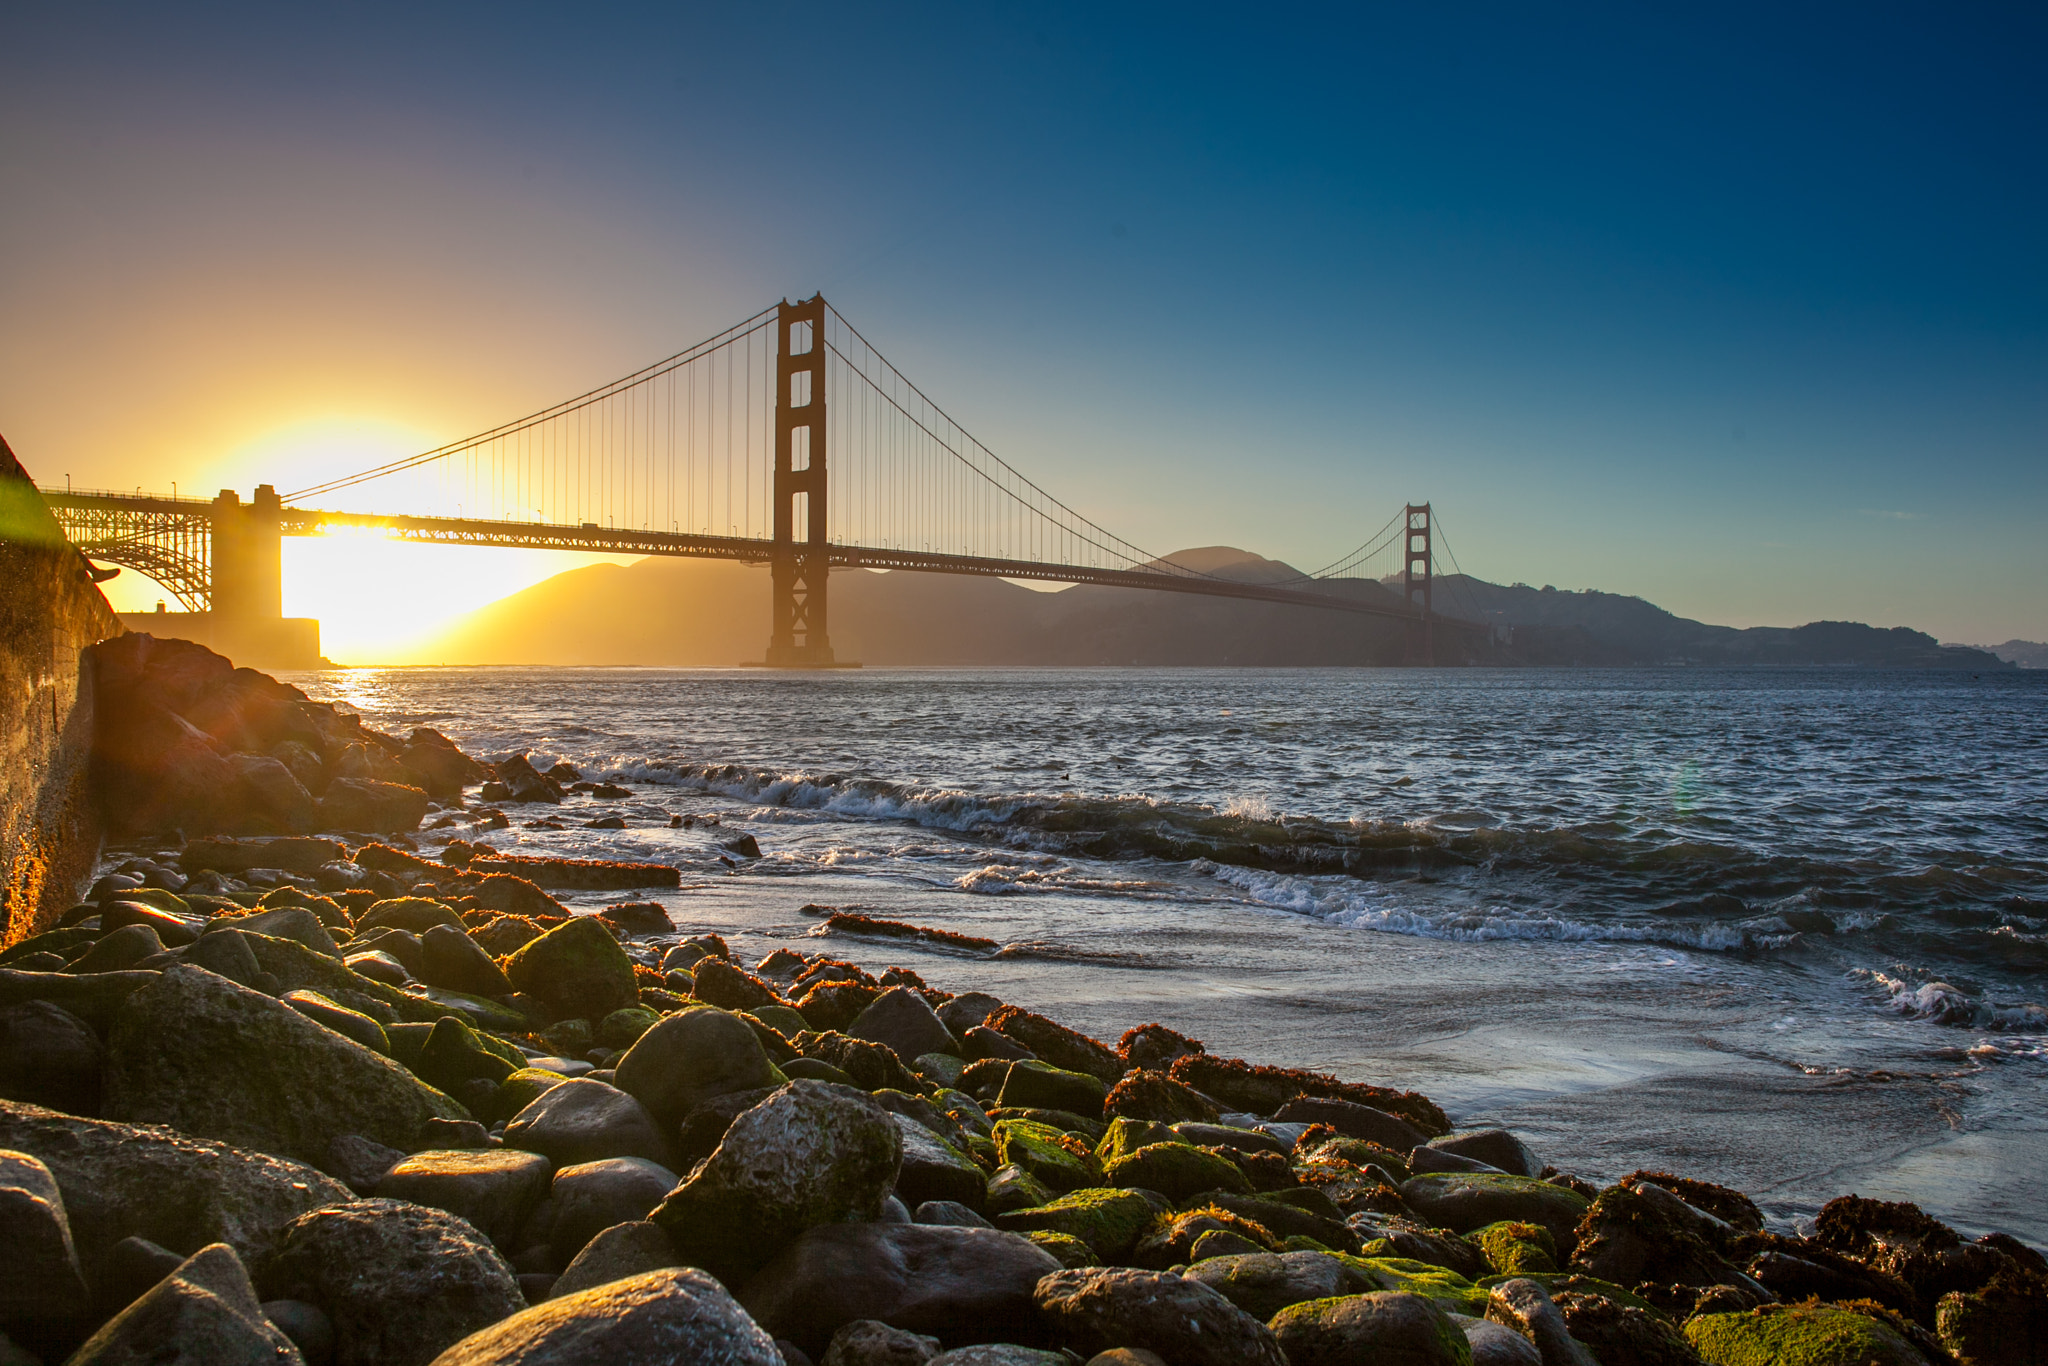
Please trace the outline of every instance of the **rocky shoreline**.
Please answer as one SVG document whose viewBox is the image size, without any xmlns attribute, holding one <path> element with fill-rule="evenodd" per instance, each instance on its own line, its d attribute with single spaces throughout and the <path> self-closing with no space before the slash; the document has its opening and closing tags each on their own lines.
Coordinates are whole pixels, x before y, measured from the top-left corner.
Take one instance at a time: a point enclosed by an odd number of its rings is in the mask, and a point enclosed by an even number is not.
<svg viewBox="0 0 2048 1366">
<path fill-rule="evenodd" d="M 487 765 L 427 729 L 399 740 L 196 646 L 127 635 L 95 648 L 101 715 L 93 772 L 110 823 L 128 847 L 79 904 L 0 950 L 0 1362 L 300 1362 L 343 1366 L 705 1362 L 773 1366 L 1323 1363 L 1996 1363 L 2048 1361 L 2048 1259 L 2004 1234 L 1969 1241 L 1914 1207 L 1843 1196 L 1800 1231 L 1772 1229 L 1743 1193 L 1674 1173 L 1639 1171 L 1603 1187 L 1553 1168 L 1511 1132 L 1463 1129 L 1427 1096 L 1223 1056 L 1160 1024 L 1138 1024 L 1111 1046 L 1013 1002 L 785 947 L 752 964 L 633 890 L 676 886 L 674 867 L 502 855 L 477 837 L 598 784 L 509 755 Z M 842 932 L 947 943 L 944 931 L 842 914 Z M 583 914 L 553 892 L 617 893 Z"/>
</svg>

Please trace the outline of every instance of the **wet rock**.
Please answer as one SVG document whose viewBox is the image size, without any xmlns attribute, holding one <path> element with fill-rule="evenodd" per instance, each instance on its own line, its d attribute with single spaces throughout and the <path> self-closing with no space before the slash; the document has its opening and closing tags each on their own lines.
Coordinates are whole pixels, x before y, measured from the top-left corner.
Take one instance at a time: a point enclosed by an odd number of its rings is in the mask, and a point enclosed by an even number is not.
<svg viewBox="0 0 2048 1366">
<path fill-rule="evenodd" d="M 2015 1366 L 2041 1366 L 2048 1361 L 2048 1298 L 2039 1279 L 2029 1281 L 2017 1276 L 1999 1276 L 1980 1290 L 1971 1293 L 1949 1292 L 1938 1303 L 1935 1318 L 1941 1344 L 1964 1366 L 1991 1366 L 1992 1362 Z"/>
<path fill-rule="evenodd" d="M 652 1221 L 636 1220 L 616 1224 L 599 1232 L 582 1247 L 551 1287 L 551 1297 L 565 1297 L 606 1283 L 681 1265 L 670 1238 Z"/>
<path fill-rule="evenodd" d="M 1491 1288 L 1484 1316 L 1520 1334 L 1536 1348 L 1544 1366 L 1602 1366 L 1587 1349 L 1572 1338 L 1564 1317 L 1540 1282 L 1524 1278 L 1506 1281 Z"/>
<path fill-rule="evenodd" d="M 522 753 L 500 760 L 492 766 L 497 781 L 505 786 L 507 794 L 502 800 L 559 804 L 565 799 L 565 791 L 557 780 L 538 771 Z"/>
<path fill-rule="evenodd" d="M 320 1168 L 360 1195 L 370 1195 L 385 1173 L 405 1158 L 404 1152 L 355 1134 L 345 1134 L 333 1140 Z"/>
<path fill-rule="evenodd" d="M 164 946 L 153 926 L 130 924 L 110 931 L 102 936 L 89 950 L 71 963 L 69 969 L 81 973 L 94 973 L 119 971 L 135 967 L 144 960 L 164 952 Z"/>
<path fill-rule="evenodd" d="M 1553 1240 L 1547 1230 L 1538 1225 L 1503 1221 L 1472 1231 L 1468 1240 L 1484 1254 L 1488 1270 L 1493 1273 L 1513 1276 L 1556 1272 L 1558 1268 Z M 1470 1278 L 1486 1272 L 1453 1267 Z"/>
<path fill-rule="evenodd" d="M 1478 1160 L 1503 1172 L 1535 1178 L 1543 1174 L 1545 1164 L 1515 1135 L 1504 1128 L 1456 1132 L 1429 1140 L 1427 1148 Z"/>
<path fill-rule="evenodd" d="M 1080 1239 L 1102 1258 L 1118 1259 L 1130 1250 L 1153 1220 L 1155 1211 L 1144 1197 L 1130 1191 L 1101 1188 L 1074 1191 L 1042 1205 L 998 1214 L 994 1220 L 998 1228 L 1026 1234 L 1039 1231 L 1059 1233 Z"/>
<path fill-rule="evenodd" d="M 935 1336 L 948 1345 L 1034 1338 L 1039 1330 L 1032 1295 L 1041 1278 L 1059 1269 L 1058 1261 L 1020 1236 L 995 1230 L 919 1225 L 842 1223 L 815 1226 L 798 1237 L 747 1282 L 739 1299 L 768 1333 L 792 1340 L 807 1353 L 822 1353 L 837 1328 L 856 1319 L 877 1319 L 903 1330 Z"/>
<path fill-rule="evenodd" d="M 819 1366 L 921 1366 L 939 1353 L 941 1343 L 935 1338 L 894 1328 L 877 1320 L 861 1319 L 841 1326 L 834 1334 Z"/>
<path fill-rule="evenodd" d="M 927 1053 L 959 1053 L 961 1046 L 921 994 L 907 987 L 894 987 L 880 995 L 845 1030 L 849 1036 L 890 1047 L 906 1064 Z"/>
<path fill-rule="evenodd" d="M 47 1165 L 64 1195 L 69 1224 L 82 1264 L 95 1267 L 116 1242 L 133 1234 L 174 1249 L 225 1241 L 253 1264 L 268 1254 L 279 1231 L 297 1216 L 315 1207 L 351 1198 L 347 1187 L 309 1167 L 157 1127 L 141 1127 L 70 1116 L 28 1105 L 0 1101 L 0 1148 L 28 1153 Z"/>
<path fill-rule="evenodd" d="M 123 900 L 103 903 L 100 914 L 100 928 L 103 936 L 113 931 L 140 924 L 155 931 L 162 944 L 173 947 L 190 944 L 198 937 L 199 931 L 194 923 L 183 916 L 140 901 Z"/>
<path fill-rule="evenodd" d="M 0 1098 L 92 1115 L 98 1109 L 103 1051 L 97 1035 L 81 1018 L 48 1001 L 29 1001 L 0 1009 Z"/>
<path fill-rule="evenodd" d="M 515 952 L 505 963 L 505 974 L 516 989 L 545 1003 L 560 1018 L 600 1019 L 615 1010 L 637 1004 L 637 986 L 631 960 L 603 924 L 580 916 L 553 928 Z"/>
<path fill-rule="evenodd" d="M 1423 1296 L 1390 1292 L 1375 1292 L 1299 1304 L 1277 1313 L 1270 1326 L 1291 1366 L 1345 1366 L 1363 1359 L 1392 1366 L 1467 1366 L 1471 1352 L 1464 1334 L 1441 1309 Z"/>
<path fill-rule="evenodd" d="M 1269 1152 L 1286 1158 L 1291 1152 L 1289 1146 L 1273 1135 L 1262 1131 L 1200 1122 L 1177 1122 L 1170 1125 L 1174 1136 L 1182 1141 L 1202 1147 L 1227 1147 L 1244 1152 L 1256 1153 Z"/>
<path fill-rule="evenodd" d="M 894 1118 L 862 1093 L 828 1083 L 797 1080 L 735 1119 L 719 1148 L 667 1197 L 651 1217 L 667 1231 L 684 1259 L 733 1284 L 764 1264 L 780 1247 L 814 1224 L 876 1219 L 899 1171 L 902 1143 Z"/>
<path fill-rule="evenodd" d="M 1829 1201 L 1816 1218 L 1812 1241 L 1824 1250 L 1842 1255 L 1904 1282 L 1929 1306 L 1950 1292 L 1969 1293 L 1981 1288 L 2004 1269 L 2018 1269 L 2010 1254 L 1987 1241 L 1966 1242 L 1956 1231 L 1910 1204 L 1848 1196 Z"/>
<path fill-rule="evenodd" d="M 1471 1353 L 1472 1366 L 1543 1366 L 1543 1358 L 1535 1345 L 1510 1328 L 1489 1320 L 1453 1313 L 1452 1320 L 1464 1334 Z"/>
<path fill-rule="evenodd" d="M 1424 1230 L 1397 1225 L 1377 1228 L 1379 1235 L 1361 1247 L 1361 1256 L 1405 1259 L 1442 1267 L 1470 1280 L 1497 1273 L 1508 1274 L 1493 1265 L 1483 1247 L 1475 1242 L 1443 1230 Z M 1487 1227 L 1537 1229 L 1546 1244 L 1549 1234 L 1536 1226 L 1502 1224 Z"/>
<path fill-rule="evenodd" d="M 1179 1366 L 1288 1366 L 1274 1334 L 1208 1286 L 1170 1274 L 1117 1268 L 1064 1269 L 1044 1277 L 1033 1292 L 1040 1312 L 1068 1344 L 1086 1353 L 1115 1347 L 1142 1347 Z"/>
<path fill-rule="evenodd" d="M 550 1164 L 544 1156 L 506 1148 L 471 1151 L 447 1150 L 415 1153 L 392 1166 L 378 1181 L 374 1192 L 379 1198 L 406 1201 L 447 1211 L 467 1221 L 495 1245 L 505 1248 L 549 1189 Z"/>
<path fill-rule="evenodd" d="M 1844 1306 L 1821 1304 L 1772 1304 L 1744 1313 L 1705 1314 L 1692 1318 L 1684 1326 L 1685 1338 L 1705 1361 L 1715 1363 L 1771 1362 L 1787 1366 L 1925 1366 L 1927 1358 L 1890 1325 Z"/>
<path fill-rule="evenodd" d="M 0 1277 L 0 1326 L 20 1335 L 24 1326 L 59 1325 L 84 1316 L 91 1300 L 74 1245 L 64 1202 L 54 1175 L 42 1161 L 30 1154 L 0 1148 L 0 1246 L 6 1249 L 7 1274 Z"/>
<path fill-rule="evenodd" d="M 551 1210 L 548 1240 L 559 1263 L 569 1263 L 599 1232 L 618 1224 L 645 1220 L 677 1185 L 676 1173 L 641 1158 L 613 1158 L 566 1167 L 555 1174 L 549 1194 Z"/>
<path fill-rule="evenodd" d="M 997 1102 L 1004 1107 L 1060 1110 L 1092 1118 L 1101 1118 L 1108 1088 L 1100 1079 L 1086 1073 L 1059 1069 L 1043 1061 L 1017 1061 L 1008 1069 Z"/>
<path fill-rule="evenodd" d="M 264 1302 L 260 1307 L 265 1318 L 296 1346 L 308 1366 L 326 1366 L 334 1359 L 335 1333 L 332 1320 L 316 1306 L 297 1300 L 273 1300 Z"/>
<path fill-rule="evenodd" d="M 994 1125 L 994 1139 L 999 1163 L 1019 1168 L 1053 1191 L 1070 1191 L 1100 1184 L 1100 1168 L 1087 1144 L 1045 1124 L 1023 1119 L 1005 1119 Z"/>
<path fill-rule="evenodd" d="M 1311 1301 L 1376 1292 L 1381 1283 L 1367 1272 L 1335 1255 L 1308 1251 L 1275 1254 L 1260 1250 L 1245 1254 L 1202 1257 L 1187 1267 L 1184 1276 L 1211 1288 L 1258 1321 L 1267 1322 L 1285 1308 Z M 1203 1235 L 1202 1240 L 1235 1236 L 1219 1229 Z"/>
<path fill-rule="evenodd" d="M 357 919 L 359 937 L 351 941 L 352 947 L 383 946 L 382 937 L 371 934 L 373 930 L 392 930 L 411 936 L 410 949 L 403 943 L 387 947 L 412 970 L 424 967 L 423 948 L 419 947 L 417 938 L 438 924 L 462 928 L 460 918 L 445 903 L 433 898 L 417 896 L 400 896 L 376 902 Z"/>
<path fill-rule="evenodd" d="M 198 968 L 180 965 L 165 970 L 160 981 L 131 995 L 117 1013 L 108 1037 L 103 1106 L 109 1118 L 168 1124 L 182 1131 L 307 1161 L 319 1161 L 340 1132 L 357 1132 L 393 1147 L 407 1147 L 428 1117 L 467 1118 L 459 1106 L 397 1064 L 308 1020 L 287 1005 Z"/>
<path fill-rule="evenodd" d="M 1614 1186 L 1603 1190 L 1587 1212 L 1579 1231 L 1580 1242 L 1572 1258 L 1573 1267 L 1597 1278 L 1628 1286 L 1646 1282 L 1684 1286 L 1735 1285 L 1753 1292 L 1755 1303 L 1769 1298 L 1768 1292 L 1724 1259 L 1709 1240 L 1719 1236 L 1706 1217 L 1654 1183 L 1633 1186 Z"/>
<path fill-rule="evenodd" d="M 962 1035 L 962 1056 L 970 1062 L 1034 1060 L 1036 1055 L 1023 1045 L 985 1026 L 973 1026 Z"/>
<path fill-rule="evenodd" d="M 442 925 L 430 928 L 421 936 L 422 958 L 421 980 L 435 986 L 491 997 L 509 995 L 515 989 L 506 974 L 483 948 L 462 930 Z"/>
<path fill-rule="evenodd" d="M 1602 1366 L 1614 1366 L 1618 1363 L 1638 1363 L 1642 1366 L 1703 1366 L 1699 1355 L 1680 1330 L 1660 1314 L 1601 1294 L 1561 1290 L 1554 1298 L 1573 1338 L 1583 1345 Z"/>
<path fill-rule="evenodd" d="M 1249 1194 L 1252 1187 L 1240 1168 L 1226 1158 L 1186 1143 L 1168 1142 L 1147 1145 L 1105 1165 L 1104 1179 L 1112 1185 L 1155 1190 L 1178 1202 L 1205 1191 L 1223 1190 Z"/>
<path fill-rule="evenodd" d="M 296 1366 L 304 1360 L 292 1342 L 265 1317 L 247 1273 L 233 1249 L 222 1243 L 203 1247 L 163 1280 L 105 1324 L 68 1359 L 69 1366 L 130 1366 L 144 1362 L 166 1366 Z"/>
<path fill-rule="evenodd" d="M 1111 1086 L 1121 1079 L 1126 1069 L 1116 1053 L 1100 1042 L 1042 1016 L 1011 1006 L 1006 1006 L 988 1016 L 985 1026 L 1026 1047 L 1035 1057 L 1062 1069 L 1087 1073 Z"/>
<path fill-rule="evenodd" d="M 1126 1076 L 1111 1089 L 1104 1103 L 1104 1114 L 1171 1124 L 1180 1122 L 1212 1123 L 1221 1116 L 1220 1108 L 1190 1088 L 1159 1071 L 1139 1071 Z"/>
<path fill-rule="evenodd" d="M 973 1208 L 965 1203 L 939 1200 L 921 1202 L 913 1212 L 913 1221 L 919 1224 L 943 1226 L 974 1227 L 986 1228 L 994 1226 Z"/>
<path fill-rule="evenodd" d="M 576 1366 L 599 1362 L 612 1366 L 664 1366 L 684 1362 L 709 1366 L 785 1366 L 773 1340 L 754 1323 L 720 1284 L 697 1269 L 675 1268 L 653 1271 L 546 1301 L 469 1336 L 434 1359 L 434 1366 Z"/>
<path fill-rule="evenodd" d="M 381 1024 L 364 1014 L 347 1008 L 317 992 L 309 990 L 290 991 L 278 999 L 290 1008 L 367 1049 L 386 1056 L 390 1054 L 389 1039 Z"/>
<path fill-rule="evenodd" d="M 242 932 L 292 940 L 331 958 L 340 958 L 339 949 L 326 927 L 312 911 L 301 907 L 279 907 L 217 924 Z"/>
<path fill-rule="evenodd" d="M 1440 1174 L 1413 1178 L 1398 1187 L 1402 1197 L 1426 1223 L 1462 1233 L 1494 1223 L 1508 1221 L 1535 1223 L 1547 1229 L 1560 1252 L 1575 1245 L 1574 1231 L 1591 1204 L 1584 1197 L 1568 1189 L 1531 1178 L 1488 1174 Z"/>
<path fill-rule="evenodd" d="M 485 781 L 492 774 L 485 766 L 461 752 L 455 745 L 437 731 L 422 727 L 413 731 L 405 747 L 396 757 L 397 765 L 434 799 L 445 802 L 460 799 L 464 787 Z"/>
<path fill-rule="evenodd" d="M 1364 1104 L 1338 1099 L 1301 1096 L 1289 1101 L 1273 1113 L 1282 1122 L 1329 1125 L 1343 1136 L 1367 1140 L 1400 1152 L 1406 1152 L 1427 1142 L 1429 1137 L 1404 1119 Z"/>
<path fill-rule="evenodd" d="M 183 1256 L 145 1238 L 127 1237 L 114 1244 L 98 1262 L 94 1275 L 94 1309 L 101 1319 L 112 1317 L 170 1275 L 187 1259 Z"/>
<path fill-rule="evenodd" d="M 529 879 L 502 872 L 479 874 L 473 870 L 459 876 L 455 881 L 461 892 L 472 900 L 476 909 L 494 911 L 526 917 L 567 915 L 566 907 Z M 601 928 L 603 923 L 592 917 L 577 917 Z"/>
<path fill-rule="evenodd" d="M 640 1037 L 617 1065 L 618 1087 L 636 1097 L 660 1124 L 677 1125 L 697 1105 L 715 1096 L 778 1085 L 785 1079 L 769 1061 L 754 1030 L 736 1015 L 710 1006 L 696 1006 L 667 1017 Z"/>
<path fill-rule="evenodd" d="M 957 1037 L 963 1035 L 969 1029 L 984 1024 L 989 1016 L 1002 1007 L 1003 1002 L 990 994 L 978 992 L 965 992 L 954 996 L 936 1009 L 936 1014 L 947 1029 Z"/>
<path fill-rule="evenodd" d="M 1426 1146 L 1412 1149 L 1408 1161 L 1410 1172 L 1415 1175 L 1456 1173 L 1506 1174 L 1498 1168 L 1477 1159 L 1453 1153 L 1441 1151 Z"/>
<path fill-rule="evenodd" d="M 421 1366 L 472 1332 L 519 1312 L 526 1304 L 510 1267 L 470 1224 L 443 1211 L 391 1200 L 373 1199 L 340 1204 L 303 1215 L 286 1228 L 263 1279 L 271 1298 L 302 1300 L 320 1307 L 334 1322 L 336 1366 Z"/>
<path fill-rule="evenodd" d="M 387 832 L 416 830 L 429 809 L 427 793 L 416 787 L 368 778 L 338 777 L 332 780 L 317 803 L 313 823 L 319 829 Z"/>
<path fill-rule="evenodd" d="M 1316 1193 L 1305 1189 L 1289 1192 L 1274 1192 L 1267 1196 L 1249 1196 L 1223 1191 L 1210 1192 L 1200 1197 L 1203 1203 L 1222 1209 L 1254 1222 L 1280 1237 L 1299 1236 L 1311 1238 L 1325 1247 L 1342 1252 L 1356 1252 L 1359 1246 L 1359 1237 L 1340 1219 L 1332 1216 L 1339 1213 L 1323 1198 L 1320 1210 L 1306 1207 L 1317 1200 Z M 1283 1194 L 1298 1198 L 1302 1203 L 1284 1202 L 1276 1197 Z"/>
<path fill-rule="evenodd" d="M 180 853 L 180 864 L 189 874 L 205 868 L 235 875 L 257 866 L 312 873 L 324 864 L 349 858 L 346 846 L 330 839 L 302 837 L 263 840 L 240 840 L 216 837 L 206 837 L 189 840 Z"/>
</svg>

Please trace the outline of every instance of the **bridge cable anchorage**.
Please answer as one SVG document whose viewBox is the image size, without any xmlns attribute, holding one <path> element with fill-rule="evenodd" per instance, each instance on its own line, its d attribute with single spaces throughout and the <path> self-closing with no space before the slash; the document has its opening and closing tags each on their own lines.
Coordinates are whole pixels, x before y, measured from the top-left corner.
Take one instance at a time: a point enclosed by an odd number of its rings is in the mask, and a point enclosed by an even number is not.
<svg viewBox="0 0 2048 1366">
<path fill-rule="evenodd" d="M 229 490 L 213 501 L 44 492 L 76 542 L 107 546 L 109 562 L 131 564 L 167 586 L 183 573 L 181 601 L 276 602 L 279 587 L 247 584 L 244 559 L 276 565 L 276 539 L 359 527 L 412 541 L 714 558 L 770 566 L 778 583 L 772 640 L 779 663 L 831 664 L 827 616 L 829 571 L 860 567 L 1171 591 L 1300 605 L 1423 623 L 1432 615 L 1393 594 L 1342 589 L 1395 553 L 1405 523 L 1399 513 L 1359 547 L 1314 573 L 1268 582 L 1234 579 L 1149 552 L 1059 499 L 988 447 L 936 403 L 819 294 L 796 305 L 784 301 L 641 370 L 477 435 L 298 490 L 287 505 L 266 485 L 247 506 Z M 376 482 L 385 511 L 318 510 L 304 500 Z"/>
</svg>

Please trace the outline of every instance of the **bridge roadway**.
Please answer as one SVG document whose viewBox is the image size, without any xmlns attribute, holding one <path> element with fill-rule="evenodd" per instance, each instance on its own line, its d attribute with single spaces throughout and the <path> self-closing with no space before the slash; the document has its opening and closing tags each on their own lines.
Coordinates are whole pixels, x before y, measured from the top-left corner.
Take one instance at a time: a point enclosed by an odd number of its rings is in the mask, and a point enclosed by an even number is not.
<svg viewBox="0 0 2048 1366">
<path fill-rule="evenodd" d="M 330 511 L 285 506 L 278 510 L 278 534 L 302 537 L 323 535 L 330 528 L 375 529 L 395 539 L 424 543 L 531 548 L 719 559 L 767 565 L 777 553 L 776 541 L 599 526 Z M 1291 587 L 1234 581 L 1183 571 L 1088 568 L 1066 564 L 827 544 L 829 567 L 931 572 L 1131 588 L 1280 603 L 1420 623 L 1426 618 L 1370 581 L 1370 597 L 1356 598 L 1338 588 L 1343 581 L 1305 581 L 1318 587 Z M 207 500 L 136 493 L 42 489 L 52 511 L 158 519 L 207 517 L 215 505 Z M 86 553 L 108 558 L 104 546 L 85 545 Z M 1438 614 L 1429 614 L 1433 624 L 1456 624 Z"/>
</svg>

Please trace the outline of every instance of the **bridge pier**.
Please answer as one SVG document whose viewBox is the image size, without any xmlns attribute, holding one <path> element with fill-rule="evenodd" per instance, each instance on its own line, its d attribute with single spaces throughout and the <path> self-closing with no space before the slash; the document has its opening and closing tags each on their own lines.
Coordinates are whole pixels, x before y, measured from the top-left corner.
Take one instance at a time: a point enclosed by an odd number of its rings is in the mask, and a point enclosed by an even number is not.
<svg viewBox="0 0 2048 1366">
<path fill-rule="evenodd" d="M 822 294 L 794 305 L 785 300 L 778 306 L 776 399 L 771 628 L 765 663 L 776 668 L 837 668 L 828 634 L 828 528 L 824 316 Z"/>
<path fill-rule="evenodd" d="M 1408 625 L 1405 653 L 1406 663 L 1427 667 L 1434 666 L 1432 582 L 1433 557 L 1431 504 L 1406 505 L 1405 512 L 1404 600 L 1411 609 L 1420 608 L 1420 619 Z"/>
<path fill-rule="evenodd" d="M 318 621 L 311 619 L 287 619 L 282 616 L 281 551 L 282 500 L 272 485 L 260 485 L 246 505 L 234 490 L 222 490 L 211 503 L 208 520 L 210 611 L 199 612 L 122 613 L 122 622 L 128 629 L 171 638 L 190 639 L 229 657 L 240 665 L 271 669 L 304 669 L 322 667 Z"/>
</svg>

